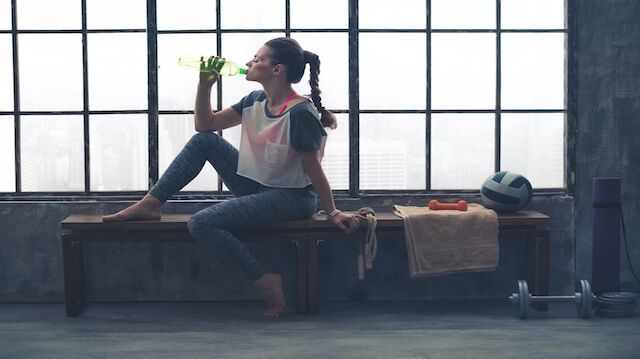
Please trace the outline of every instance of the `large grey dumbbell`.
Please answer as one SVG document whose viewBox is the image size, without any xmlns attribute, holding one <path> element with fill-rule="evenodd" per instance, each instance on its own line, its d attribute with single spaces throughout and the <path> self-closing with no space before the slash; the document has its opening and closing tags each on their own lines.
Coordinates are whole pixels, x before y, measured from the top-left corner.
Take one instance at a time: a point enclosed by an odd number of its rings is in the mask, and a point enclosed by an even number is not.
<svg viewBox="0 0 640 359">
<path fill-rule="evenodd" d="M 526 319 L 528 315 L 528 309 L 530 304 L 536 302 L 575 302 L 577 310 L 578 316 L 586 319 L 591 316 L 593 299 L 594 299 L 589 282 L 585 280 L 580 281 L 581 290 L 572 296 L 534 296 L 529 293 L 528 285 L 525 280 L 518 280 L 517 283 L 518 289 L 518 293 L 513 293 L 509 298 L 509 300 L 514 307 L 517 318 Z"/>
</svg>

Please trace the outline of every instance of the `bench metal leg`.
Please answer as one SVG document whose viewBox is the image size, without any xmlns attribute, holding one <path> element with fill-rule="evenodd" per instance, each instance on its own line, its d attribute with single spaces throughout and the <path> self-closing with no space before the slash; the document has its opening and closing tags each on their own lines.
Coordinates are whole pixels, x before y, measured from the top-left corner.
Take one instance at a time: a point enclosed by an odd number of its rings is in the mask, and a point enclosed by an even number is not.
<svg viewBox="0 0 640 359">
<path fill-rule="evenodd" d="M 544 296 L 549 296 L 549 288 L 550 280 L 549 276 L 550 256 L 550 235 L 548 232 L 544 236 L 539 237 L 539 254 L 538 259 L 539 281 L 538 294 Z M 548 303 L 539 303 L 545 305 L 540 305 L 539 309 L 543 311 L 548 311 Z"/>
<path fill-rule="evenodd" d="M 308 245 L 308 310 L 309 314 L 317 314 L 319 305 L 319 276 L 318 261 L 319 257 L 318 252 L 318 246 L 319 242 L 317 239 L 309 238 Z"/>
<path fill-rule="evenodd" d="M 549 258 L 550 254 L 549 245 L 549 233 L 539 236 L 527 237 L 527 271 L 526 275 L 532 295 L 545 296 L 549 296 Z M 532 307 L 539 311 L 548 311 L 548 303 L 544 302 L 537 302 L 532 304 Z"/>
<path fill-rule="evenodd" d="M 296 241 L 297 247 L 296 291 L 296 310 L 297 314 L 308 314 L 308 242 L 305 238 L 305 240 Z"/>
<path fill-rule="evenodd" d="M 77 240 L 73 240 L 69 234 L 62 234 L 63 260 L 64 273 L 65 293 L 66 315 L 70 317 L 77 316 L 82 309 L 85 301 L 84 292 L 84 274 L 83 257 L 82 242 Z"/>
</svg>

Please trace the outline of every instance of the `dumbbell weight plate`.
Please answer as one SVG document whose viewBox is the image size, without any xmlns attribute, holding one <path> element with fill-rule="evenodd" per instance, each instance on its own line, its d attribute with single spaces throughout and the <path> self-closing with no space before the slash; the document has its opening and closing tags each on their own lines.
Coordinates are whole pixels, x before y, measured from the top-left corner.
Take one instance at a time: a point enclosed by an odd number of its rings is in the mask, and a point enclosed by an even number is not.
<svg viewBox="0 0 640 359">
<path fill-rule="evenodd" d="M 638 295 L 634 293 L 620 292 L 611 292 L 607 293 L 601 293 L 595 302 L 595 315 L 607 318 L 620 318 L 632 316 L 637 304 L 636 301 Z"/>
<path fill-rule="evenodd" d="M 633 315 L 633 310 L 625 310 L 627 311 L 619 310 L 607 310 L 599 308 L 596 308 L 595 313 L 597 316 L 609 318 L 621 318 L 628 317 Z"/>
<path fill-rule="evenodd" d="M 520 319 L 526 319 L 528 315 L 529 303 L 529 294 L 528 285 L 525 280 L 518 280 L 518 294 L 517 309 L 516 307 L 517 314 Z"/>
<path fill-rule="evenodd" d="M 623 292 L 609 292 L 601 294 L 598 298 L 598 302 L 620 303 L 631 304 L 635 304 L 637 299 L 640 295 L 635 293 Z"/>
<path fill-rule="evenodd" d="M 609 308 L 602 308 L 598 306 L 596 309 L 597 312 L 606 313 L 611 313 L 615 314 L 616 313 L 620 313 L 622 314 L 627 313 L 631 311 L 633 311 L 634 308 L 617 308 L 613 309 Z"/>
<path fill-rule="evenodd" d="M 613 310 L 632 310 L 636 307 L 635 303 L 629 304 L 613 304 L 604 302 L 600 302 L 599 299 L 594 306 L 596 309 Z"/>
<path fill-rule="evenodd" d="M 580 280 L 581 288 L 580 293 L 576 293 L 576 303 L 578 310 L 578 314 L 580 318 L 588 319 L 591 315 L 593 303 L 592 304 L 593 296 L 590 284 L 587 280 Z"/>
</svg>

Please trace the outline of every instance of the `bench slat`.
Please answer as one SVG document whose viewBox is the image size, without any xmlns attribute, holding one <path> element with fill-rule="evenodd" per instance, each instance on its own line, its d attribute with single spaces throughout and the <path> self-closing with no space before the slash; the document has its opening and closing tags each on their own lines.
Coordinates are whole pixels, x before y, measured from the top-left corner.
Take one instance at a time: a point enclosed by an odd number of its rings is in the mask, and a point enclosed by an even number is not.
<svg viewBox="0 0 640 359">
<path fill-rule="evenodd" d="M 163 214 L 161 220 L 150 221 L 102 222 L 102 215 L 72 215 L 66 218 L 61 224 L 62 229 L 73 230 L 186 230 L 186 224 L 191 214 Z M 498 221 L 500 226 L 516 226 L 520 225 L 533 226 L 545 226 L 550 224 L 550 217 L 536 211 L 520 211 L 512 213 L 498 213 Z M 339 230 L 323 216 L 315 214 L 308 220 L 301 220 L 278 222 L 259 227 L 262 230 L 297 229 L 315 229 L 328 230 L 332 229 Z M 376 216 L 378 229 L 393 228 L 403 228 L 403 219 L 390 212 L 378 212 Z"/>
<path fill-rule="evenodd" d="M 520 225 L 533 226 L 531 225 L 539 226 L 550 225 L 550 217 L 535 211 L 518 211 L 520 212 L 506 213 L 498 213 L 498 222 L 500 226 L 515 226 Z M 404 226 L 403 219 L 391 212 L 376 212 L 377 228 L 383 229 L 386 228 L 403 228 Z M 315 214 L 309 221 L 309 229 L 322 229 L 332 227 L 336 227 L 331 223 L 326 221 L 326 216 L 322 216 Z"/>
<path fill-rule="evenodd" d="M 146 221 L 102 222 L 102 215 L 71 215 L 61 222 L 61 229 L 66 230 L 140 230 L 186 230 L 188 221 L 191 216 L 190 214 L 163 214 L 160 220 Z M 307 220 L 298 220 L 294 221 L 278 222 L 259 227 L 262 229 L 307 229 Z"/>
</svg>

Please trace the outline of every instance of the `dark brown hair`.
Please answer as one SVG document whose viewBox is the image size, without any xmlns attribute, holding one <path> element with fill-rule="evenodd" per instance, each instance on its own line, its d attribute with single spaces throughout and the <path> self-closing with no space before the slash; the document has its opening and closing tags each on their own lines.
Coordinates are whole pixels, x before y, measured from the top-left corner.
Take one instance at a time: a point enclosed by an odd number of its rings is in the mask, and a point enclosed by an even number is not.
<svg viewBox="0 0 640 359">
<path fill-rule="evenodd" d="M 291 38 L 285 37 L 281 37 L 270 40 L 264 44 L 272 50 L 270 58 L 273 64 L 282 64 L 286 66 L 286 77 L 288 82 L 295 83 L 299 83 L 304 73 L 306 64 L 309 63 L 310 71 L 310 78 L 309 82 L 311 89 L 311 98 L 315 106 L 321 115 L 321 122 L 324 127 L 329 127 L 333 129 L 337 128 L 337 120 L 334 114 L 323 107 L 321 101 L 318 76 L 320 72 L 320 60 L 318 55 L 302 49 L 298 42 Z"/>
</svg>

